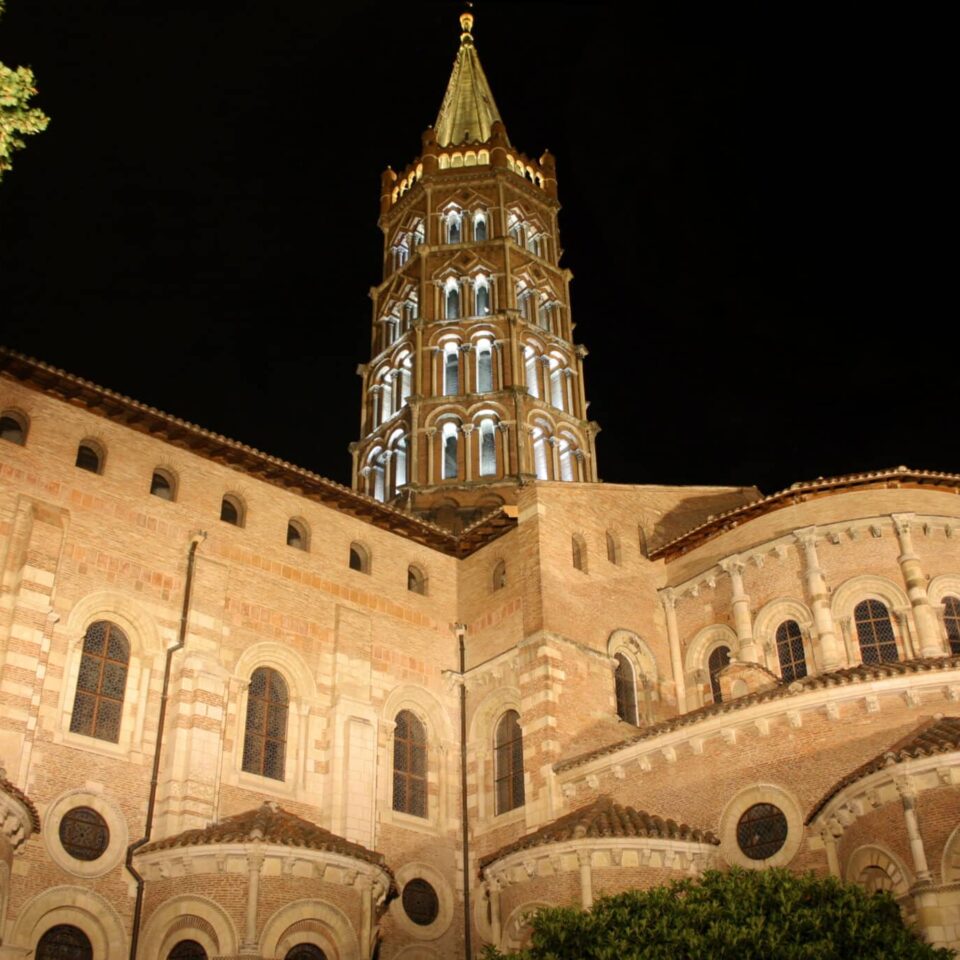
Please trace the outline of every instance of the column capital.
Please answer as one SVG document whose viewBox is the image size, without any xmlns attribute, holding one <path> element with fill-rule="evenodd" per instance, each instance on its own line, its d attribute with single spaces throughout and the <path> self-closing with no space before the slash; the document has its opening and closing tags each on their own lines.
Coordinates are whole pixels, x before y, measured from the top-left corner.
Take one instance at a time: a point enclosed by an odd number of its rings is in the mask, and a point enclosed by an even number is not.
<svg viewBox="0 0 960 960">
<path fill-rule="evenodd" d="M 745 567 L 745 563 L 740 556 L 732 556 L 720 561 L 719 564 L 722 570 L 732 576 L 742 574 Z"/>
<path fill-rule="evenodd" d="M 797 542 L 806 547 L 815 547 L 817 542 L 820 538 L 816 525 L 804 528 L 797 529 L 792 533 Z"/>
<path fill-rule="evenodd" d="M 912 523 L 916 518 L 916 513 L 899 513 L 890 515 L 896 531 L 900 535 L 907 534 L 910 532 Z"/>
<path fill-rule="evenodd" d="M 464 435 L 468 436 L 472 433 L 475 428 L 475 425 L 471 423 L 466 423 L 461 425 L 461 429 Z"/>
<path fill-rule="evenodd" d="M 675 609 L 677 604 L 678 598 L 672 587 L 666 587 L 657 591 L 663 606 L 670 609 Z"/>
</svg>

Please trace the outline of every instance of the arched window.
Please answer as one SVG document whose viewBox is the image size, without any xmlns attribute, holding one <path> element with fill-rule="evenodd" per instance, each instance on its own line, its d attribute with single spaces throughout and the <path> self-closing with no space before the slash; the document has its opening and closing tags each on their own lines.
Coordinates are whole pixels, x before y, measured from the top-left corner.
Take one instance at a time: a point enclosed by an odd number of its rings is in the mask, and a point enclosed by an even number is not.
<svg viewBox="0 0 960 960">
<path fill-rule="evenodd" d="M 499 560 L 494 567 L 492 579 L 492 590 L 496 591 L 505 587 L 507 580 L 506 564 L 504 560 Z"/>
<path fill-rule="evenodd" d="M 944 609 L 944 621 L 951 654 L 956 655 L 960 654 L 960 599 L 952 596 L 946 596 L 943 601 Z"/>
<path fill-rule="evenodd" d="M 38 943 L 34 954 L 35 960 L 93 960 L 93 952 L 91 943 L 85 933 L 75 926 L 64 924 L 59 924 L 48 929 L 43 935 Z"/>
<path fill-rule="evenodd" d="M 524 805 L 524 771 L 522 734 L 519 723 L 519 714 L 513 710 L 509 710 L 502 716 L 497 725 L 495 736 L 495 781 L 496 813 L 501 814 Z"/>
<path fill-rule="evenodd" d="M 558 444 L 559 450 L 560 475 L 562 481 L 573 482 L 576 478 L 574 462 L 574 451 L 569 441 L 565 439 L 561 439 Z"/>
<path fill-rule="evenodd" d="M 286 542 L 288 546 L 305 551 L 309 550 L 309 535 L 306 525 L 303 521 L 296 519 L 290 519 L 288 522 Z"/>
<path fill-rule="evenodd" d="M 730 663 L 730 649 L 725 646 L 720 646 L 713 650 L 710 655 L 708 661 L 708 668 L 709 676 L 714 702 L 719 704 L 722 700 L 722 694 L 719 677 L 720 672 Z"/>
<path fill-rule="evenodd" d="M 406 438 L 405 436 L 398 439 L 394 448 L 395 480 L 395 488 L 399 488 L 407 483 L 407 473 Z"/>
<path fill-rule="evenodd" d="M 478 211 L 474 216 L 474 241 L 484 241 L 488 239 L 488 230 L 486 213 L 482 211 Z"/>
<path fill-rule="evenodd" d="M 400 361 L 401 365 L 399 370 L 400 380 L 400 405 L 405 404 L 410 396 L 412 391 L 412 361 L 411 356 L 407 355 L 402 357 Z"/>
<path fill-rule="evenodd" d="M 444 291 L 444 319 L 455 319 L 459 318 L 461 314 L 460 301 L 460 292 L 459 285 L 452 277 L 445 286 Z"/>
<path fill-rule="evenodd" d="M 19 445 L 24 445 L 28 431 L 26 418 L 14 411 L 4 411 L 0 419 L 0 439 Z"/>
<path fill-rule="evenodd" d="M 208 960 L 208 954 L 201 944 L 194 940 L 186 939 L 178 942 L 167 955 L 167 960 Z"/>
<path fill-rule="evenodd" d="M 393 381 L 391 371 L 387 371 L 382 378 L 380 386 L 380 394 L 381 398 L 380 409 L 381 412 L 380 417 L 381 422 L 387 421 L 393 414 Z"/>
<path fill-rule="evenodd" d="M 305 943 L 293 946 L 285 955 L 284 960 L 328 960 L 323 950 L 313 944 Z"/>
<path fill-rule="evenodd" d="M 538 359 L 534 349 L 528 346 L 524 348 L 525 383 L 528 393 L 535 398 L 539 396 Z"/>
<path fill-rule="evenodd" d="M 554 357 L 550 357 L 549 361 L 550 367 L 550 379 L 551 401 L 552 406 L 561 410 L 565 410 L 565 371 L 560 365 L 558 359 Z"/>
<path fill-rule="evenodd" d="M 494 421 L 490 419 L 483 419 L 480 424 L 480 476 L 495 476 L 497 471 L 495 429 Z"/>
<path fill-rule="evenodd" d="M 572 557 L 572 563 L 574 568 L 586 573 L 588 568 L 587 557 L 587 548 L 585 540 L 579 535 L 573 535 L 571 539 Z"/>
<path fill-rule="evenodd" d="M 222 498 L 220 520 L 235 526 L 242 527 L 244 520 L 244 512 L 242 503 L 239 498 L 234 495 L 228 494 Z"/>
<path fill-rule="evenodd" d="M 508 218 L 508 234 L 516 243 L 522 245 L 522 227 L 519 218 L 514 214 L 510 214 Z"/>
<path fill-rule="evenodd" d="M 459 346 L 454 342 L 448 342 L 444 347 L 443 388 L 444 395 L 451 396 L 459 394 Z"/>
<path fill-rule="evenodd" d="M 393 810 L 419 817 L 427 817 L 427 741 L 425 726 L 411 711 L 403 710 L 395 717 L 393 776 Z"/>
<path fill-rule="evenodd" d="M 78 447 L 75 465 L 79 468 L 97 474 L 101 472 L 103 459 L 101 450 L 98 445 L 90 441 L 84 440 Z"/>
<path fill-rule="evenodd" d="M 857 604 L 854 613 L 854 618 L 860 647 L 862 662 L 869 663 L 894 662 L 900 660 L 891 620 L 886 606 L 879 600 L 869 599 Z"/>
<path fill-rule="evenodd" d="M 490 340 L 482 339 L 476 343 L 477 361 L 477 392 L 489 392 L 493 390 L 492 353 L 492 346 Z"/>
<path fill-rule="evenodd" d="M 617 565 L 620 563 L 620 550 L 617 536 L 610 531 L 606 532 L 606 542 L 607 558 L 610 563 Z"/>
<path fill-rule="evenodd" d="M 442 479 L 456 479 L 458 475 L 458 429 L 455 423 L 448 421 L 443 425 L 442 434 Z"/>
<path fill-rule="evenodd" d="M 85 634 L 70 727 L 72 732 L 115 743 L 119 742 L 121 718 L 129 660 L 129 643 L 124 633 L 115 625 L 107 621 L 97 621 L 89 626 Z"/>
<path fill-rule="evenodd" d="M 782 679 L 785 683 L 790 683 L 807 675 L 802 636 L 799 625 L 795 620 L 789 619 L 780 624 L 776 632 L 776 641 Z"/>
<path fill-rule="evenodd" d="M 615 658 L 617 663 L 615 670 L 615 685 L 617 713 L 620 718 L 631 724 L 638 725 L 638 719 L 636 689 L 636 678 L 633 666 L 626 656 L 621 653 L 617 653 Z"/>
<path fill-rule="evenodd" d="M 426 595 L 426 578 L 423 572 L 415 565 L 408 566 L 407 583 L 407 587 L 408 591 L 423 595 Z"/>
<path fill-rule="evenodd" d="M 371 455 L 372 462 L 370 467 L 373 489 L 372 494 L 377 501 L 381 502 L 385 502 L 386 496 L 386 477 L 387 459 L 384 451 L 378 451 Z"/>
<path fill-rule="evenodd" d="M 446 239 L 448 244 L 456 244 L 461 242 L 462 234 L 462 219 L 461 214 L 457 211 L 451 211 L 447 214 L 446 221 Z"/>
<path fill-rule="evenodd" d="M 254 671 L 249 686 L 246 717 L 242 767 L 244 771 L 281 781 L 285 779 L 285 752 L 289 701 L 286 683 L 280 673 L 273 669 L 264 667 Z"/>
<path fill-rule="evenodd" d="M 537 479 L 546 480 L 549 478 L 547 445 L 547 439 L 542 428 L 537 427 L 533 429 L 532 440 L 535 472 Z"/>
<path fill-rule="evenodd" d="M 551 318 L 552 320 L 552 305 L 550 301 L 544 299 L 539 302 L 537 310 L 537 321 L 539 326 L 543 329 L 550 331 L 552 328 Z"/>
<path fill-rule="evenodd" d="M 349 556 L 349 569 L 366 574 L 370 573 L 370 559 L 368 551 L 360 544 L 355 542 L 350 545 Z"/>
<path fill-rule="evenodd" d="M 174 477 L 169 471 L 158 468 L 153 472 L 150 489 L 150 494 L 168 501 L 174 501 L 176 493 L 176 486 Z"/>
</svg>

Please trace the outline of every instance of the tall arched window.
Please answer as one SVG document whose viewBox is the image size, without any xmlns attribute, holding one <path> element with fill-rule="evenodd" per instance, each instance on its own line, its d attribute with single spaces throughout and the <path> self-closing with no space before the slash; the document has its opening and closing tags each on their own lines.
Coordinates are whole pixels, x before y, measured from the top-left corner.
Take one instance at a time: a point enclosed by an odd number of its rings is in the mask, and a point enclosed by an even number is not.
<svg viewBox="0 0 960 960">
<path fill-rule="evenodd" d="M 487 218 L 486 213 L 482 211 L 478 211 L 474 216 L 474 241 L 485 241 L 488 237 Z"/>
<path fill-rule="evenodd" d="M 504 588 L 506 585 L 507 577 L 505 560 L 500 559 L 495 565 L 492 578 L 492 587 L 494 591 Z"/>
<path fill-rule="evenodd" d="M 129 643 L 124 633 L 114 624 L 107 621 L 97 621 L 89 626 L 85 634 L 70 727 L 72 732 L 115 743 L 119 742 L 121 718 L 129 660 Z"/>
<path fill-rule="evenodd" d="M 533 348 L 526 346 L 524 350 L 525 381 L 528 393 L 535 398 L 539 396 L 538 358 Z"/>
<path fill-rule="evenodd" d="M 395 480 L 395 487 L 399 488 L 407 483 L 407 473 L 406 438 L 405 436 L 398 439 L 394 448 Z"/>
<path fill-rule="evenodd" d="M 574 451 L 569 441 L 562 438 L 559 442 L 559 458 L 561 481 L 572 482 L 576 479 L 576 475 L 574 463 Z"/>
<path fill-rule="evenodd" d="M 289 701 L 286 682 L 276 670 L 264 667 L 256 669 L 251 678 L 248 694 L 242 767 L 244 771 L 282 781 L 285 777 L 285 752 Z"/>
<path fill-rule="evenodd" d="M 795 620 L 789 619 L 780 624 L 776 632 L 776 642 L 782 678 L 784 682 L 790 683 L 807 675 L 802 636 L 799 625 Z"/>
<path fill-rule="evenodd" d="M 477 279 L 475 286 L 476 312 L 477 316 L 486 316 L 490 314 L 490 289 L 489 282 L 483 276 Z"/>
<path fill-rule="evenodd" d="M 617 713 L 620 718 L 631 724 L 638 725 L 638 720 L 635 671 L 632 664 L 624 654 L 618 652 L 615 657 L 617 664 L 615 670 L 615 685 Z"/>
<path fill-rule="evenodd" d="M 393 415 L 393 381 L 391 372 L 387 371 L 381 381 L 380 388 L 381 402 L 380 406 L 381 414 L 380 418 L 382 423 L 386 421 Z"/>
<path fill-rule="evenodd" d="M 460 292 L 459 285 L 452 277 L 445 286 L 444 291 L 444 315 L 445 319 L 455 319 L 459 318 L 461 314 L 460 303 Z"/>
<path fill-rule="evenodd" d="M 495 427 L 493 419 L 483 419 L 480 424 L 480 476 L 494 476 L 497 471 L 496 454 Z"/>
<path fill-rule="evenodd" d="M 730 663 L 730 649 L 725 646 L 720 646 L 713 650 L 710 655 L 708 661 L 708 670 L 714 703 L 720 703 L 722 700 L 722 692 L 719 677 L 720 672 Z"/>
<path fill-rule="evenodd" d="M 456 479 L 458 475 L 458 429 L 455 423 L 448 421 L 443 425 L 442 434 L 442 479 Z"/>
<path fill-rule="evenodd" d="M 399 371 L 400 381 L 400 395 L 399 402 L 401 406 L 406 403 L 412 392 L 412 360 L 410 356 L 406 355 L 401 358 Z"/>
<path fill-rule="evenodd" d="M 59 924 L 48 929 L 43 935 L 37 945 L 34 955 L 35 960 L 93 960 L 93 952 L 91 943 L 85 933 L 75 926 L 64 924 Z"/>
<path fill-rule="evenodd" d="M 572 557 L 572 564 L 574 568 L 583 572 L 587 572 L 587 548 L 585 540 L 579 535 L 573 535 L 571 539 Z"/>
<path fill-rule="evenodd" d="M 547 445 L 547 439 L 542 428 L 537 427 L 533 429 L 532 438 L 535 472 L 537 479 L 546 480 L 549 478 Z"/>
<path fill-rule="evenodd" d="M 496 727 L 495 740 L 495 781 L 496 813 L 501 814 L 524 805 L 524 772 L 522 734 L 519 723 L 519 714 L 513 710 L 508 710 L 501 718 Z"/>
<path fill-rule="evenodd" d="M 554 357 L 550 357 L 549 361 L 550 367 L 550 377 L 551 403 L 556 409 L 565 410 L 565 372 L 558 359 Z"/>
<path fill-rule="evenodd" d="M 427 740 L 425 726 L 411 711 L 403 710 L 395 717 L 393 776 L 393 810 L 419 817 L 427 817 Z"/>
<path fill-rule="evenodd" d="M 459 345 L 454 342 L 448 342 L 444 347 L 443 388 L 444 395 L 451 396 L 459 394 Z"/>
<path fill-rule="evenodd" d="M 453 244 L 460 243 L 462 236 L 462 215 L 457 211 L 451 211 L 447 214 L 446 221 L 446 237 L 447 243 Z"/>
<path fill-rule="evenodd" d="M 951 654 L 956 655 L 960 654 L 960 599 L 952 596 L 946 596 L 943 601 L 944 609 L 944 621 Z"/>
<path fill-rule="evenodd" d="M 492 353 L 492 346 L 490 340 L 482 339 L 476 343 L 477 361 L 477 392 L 489 392 L 493 390 Z"/>
<path fill-rule="evenodd" d="M 873 599 L 867 599 L 856 605 L 854 617 L 861 654 L 862 662 L 869 663 L 894 662 L 900 660 L 892 624 L 887 607 L 880 601 Z"/>
</svg>

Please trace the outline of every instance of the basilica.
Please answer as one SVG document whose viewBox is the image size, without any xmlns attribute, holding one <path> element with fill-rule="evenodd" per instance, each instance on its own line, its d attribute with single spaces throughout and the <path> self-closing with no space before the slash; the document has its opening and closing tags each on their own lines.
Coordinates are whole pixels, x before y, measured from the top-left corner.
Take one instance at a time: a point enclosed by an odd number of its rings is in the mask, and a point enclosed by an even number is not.
<svg viewBox="0 0 960 960">
<path fill-rule="evenodd" d="M 769 496 L 753 488 L 603 484 L 584 380 L 585 347 L 577 342 L 558 230 L 558 179 L 552 155 L 528 155 L 512 143 L 475 48 L 473 15 L 463 14 L 455 62 L 437 118 L 408 167 L 381 176 L 382 280 L 373 288 L 370 356 L 362 366 L 361 424 L 349 488 L 15 351 L 0 353 L 0 960 L 472 960 L 489 943 L 508 950 L 526 943 L 528 915 L 542 905 L 590 906 L 597 896 L 733 866 L 813 871 L 890 892 L 927 941 L 960 948 L 960 475 L 904 467 L 797 483 Z"/>
</svg>

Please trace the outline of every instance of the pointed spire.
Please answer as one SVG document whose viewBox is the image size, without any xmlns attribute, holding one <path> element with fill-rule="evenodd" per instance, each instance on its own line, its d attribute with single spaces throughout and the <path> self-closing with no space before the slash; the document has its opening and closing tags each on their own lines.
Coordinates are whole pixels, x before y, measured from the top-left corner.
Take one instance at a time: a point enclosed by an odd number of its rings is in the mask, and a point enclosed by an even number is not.
<svg viewBox="0 0 960 960">
<path fill-rule="evenodd" d="M 471 12 L 464 12 L 460 17 L 461 33 L 459 50 L 435 125 L 436 141 L 439 146 L 449 146 L 466 142 L 483 142 L 490 139 L 492 124 L 501 119 L 473 42 L 472 30 L 474 18 Z"/>
</svg>

